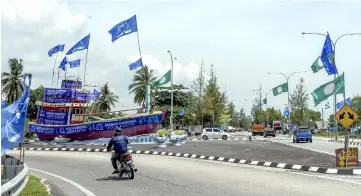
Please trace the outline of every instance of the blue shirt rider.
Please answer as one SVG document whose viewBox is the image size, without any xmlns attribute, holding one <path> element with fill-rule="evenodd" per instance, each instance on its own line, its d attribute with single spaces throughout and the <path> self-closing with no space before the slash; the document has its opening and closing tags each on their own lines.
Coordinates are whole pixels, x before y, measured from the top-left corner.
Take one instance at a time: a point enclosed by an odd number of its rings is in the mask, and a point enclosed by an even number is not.
<svg viewBox="0 0 361 196">
<path fill-rule="evenodd" d="M 123 155 L 123 154 L 127 153 L 128 149 L 128 141 L 127 137 L 122 135 L 122 129 L 120 128 L 116 128 L 114 132 L 114 135 L 109 142 L 107 146 L 107 151 L 110 151 L 114 144 L 114 149 L 115 153 L 112 155 L 111 160 L 112 165 L 114 169 L 114 172 L 111 174 L 119 173 L 116 162 L 117 159 L 122 159 Z"/>
</svg>

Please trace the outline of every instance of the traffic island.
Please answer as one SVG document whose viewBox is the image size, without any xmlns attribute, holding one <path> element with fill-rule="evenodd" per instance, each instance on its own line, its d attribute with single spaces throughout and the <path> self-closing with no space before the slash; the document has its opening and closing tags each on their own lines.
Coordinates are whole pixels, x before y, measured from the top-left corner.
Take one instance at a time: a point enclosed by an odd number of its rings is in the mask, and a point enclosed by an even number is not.
<svg viewBox="0 0 361 196">
<path fill-rule="evenodd" d="M 19 196 L 28 196 L 32 195 L 37 196 L 50 196 L 50 194 L 45 184 L 43 183 L 42 183 L 41 179 L 33 175 L 29 175 L 29 179 L 26 186 L 25 187 L 22 192 L 21 192 Z"/>
</svg>

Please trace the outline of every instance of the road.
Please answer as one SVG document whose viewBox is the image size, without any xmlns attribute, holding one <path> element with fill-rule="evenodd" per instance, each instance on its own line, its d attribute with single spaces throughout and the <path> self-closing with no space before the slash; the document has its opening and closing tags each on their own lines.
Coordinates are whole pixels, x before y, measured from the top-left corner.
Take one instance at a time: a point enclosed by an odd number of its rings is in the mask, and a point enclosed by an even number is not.
<svg viewBox="0 0 361 196">
<path fill-rule="evenodd" d="M 149 196 L 170 195 L 174 196 L 197 195 L 206 195 L 211 196 L 215 195 L 252 196 L 267 196 L 271 195 L 284 196 L 292 195 L 297 196 L 321 195 L 326 196 L 351 195 L 358 195 L 361 187 L 361 179 L 355 176 L 351 177 L 329 176 L 319 174 L 291 172 L 272 168 L 266 168 L 232 164 L 230 163 L 219 163 L 209 162 L 202 160 L 193 160 L 174 157 L 168 157 L 145 155 L 133 155 L 138 171 L 134 180 L 121 179 L 111 174 L 112 170 L 109 159 L 110 153 L 61 152 L 27 151 L 25 160 L 29 167 L 46 171 L 74 181 L 82 189 L 90 191 L 95 195 L 130 195 Z M 83 195 L 79 189 L 64 181 L 48 175 L 30 170 L 33 172 L 48 179 L 51 184 L 53 189 L 62 190 L 58 195 L 75 195 L 79 196 Z M 18 155 L 18 151 L 10 151 L 12 156 Z"/>
</svg>

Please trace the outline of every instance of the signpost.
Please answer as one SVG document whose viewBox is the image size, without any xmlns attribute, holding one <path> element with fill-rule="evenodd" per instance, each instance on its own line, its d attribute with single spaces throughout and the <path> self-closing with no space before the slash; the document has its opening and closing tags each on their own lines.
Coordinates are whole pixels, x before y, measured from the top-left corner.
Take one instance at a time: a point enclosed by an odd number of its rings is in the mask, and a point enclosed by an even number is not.
<svg viewBox="0 0 361 196">
<path fill-rule="evenodd" d="M 348 130 L 359 117 L 359 113 L 358 115 L 349 105 L 345 104 L 334 116 L 337 120 L 345 129 L 345 143 L 344 141 L 345 147 L 342 149 L 337 149 L 336 152 L 336 161 L 338 166 L 343 167 L 351 166 L 355 166 L 354 160 L 354 156 L 353 155 L 349 156 L 350 154 L 354 154 L 354 153 L 358 154 L 357 149 L 350 148 L 351 152 L 349 152 L 348 144 L 349 142 L 348 134 Z M 352 161 L 349 164 L 348 160 Z M 339 157 L 344 157 L 344 159 L 343 159 Z M 358 161 L 356 161 L 357 163 L 357 167 L 358 165 Z M 358 156 L 357 159 L 355 160 L 358 160 Z"/>
</svg>

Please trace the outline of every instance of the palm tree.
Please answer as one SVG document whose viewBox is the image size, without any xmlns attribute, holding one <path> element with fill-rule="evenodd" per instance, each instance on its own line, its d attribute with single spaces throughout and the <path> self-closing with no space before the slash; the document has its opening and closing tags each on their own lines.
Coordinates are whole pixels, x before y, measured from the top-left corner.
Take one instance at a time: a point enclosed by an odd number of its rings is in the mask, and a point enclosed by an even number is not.
<svg viewBox="0 0 361 196">
<path fill-rule="evenodd" d="M 8 60 L 9 69 L 10 73 L 4 72 L 1 75 L 2 94 L 7 101 L 8 103 L 12 103 L 16 101 L 20 97 L 23 90 L 23 63 L 22 65 L 23 60 L 21 59 L 20 59 L 13 58 Z"/>
<path fill-rule="evenodd" d="M 142 104 L 145 102 L 146 94 L 146 85 L 149 84 L 150 84 L 156 80 L 157 78 L 153 76 L 154 72 L 153 68 L 152 70 L 151 68 L 150 71 L 147 65 L 143 65 L 142 69 L 137 70 L 133 78 L 133 83 L 128 86 L 129 94 L 134 93 L 134 103 L 141 104 Z M 154 97 L 154 92 L 155 91 L 151 90 L 151 97 Z"/>
<path fill-rule="evenodd" d="M 118 102 L 119 97 L 112 92 L 110 91 L 108 83 L 106 83 L 101 89 L 100 96 L 96 102 L 94 103 L 93 108 L 96 112 L 104 112 L 111 111 L 111 106 L 115 107 L 115 103 L 119 103 Z"/>
</svg>

